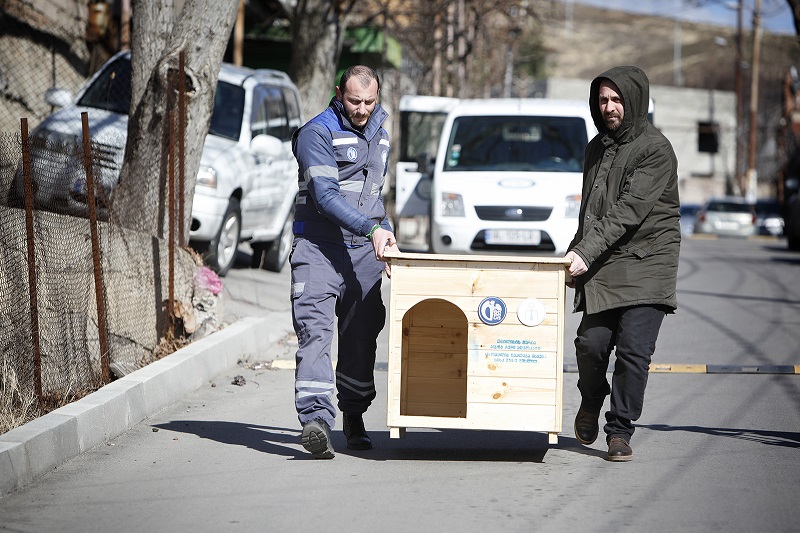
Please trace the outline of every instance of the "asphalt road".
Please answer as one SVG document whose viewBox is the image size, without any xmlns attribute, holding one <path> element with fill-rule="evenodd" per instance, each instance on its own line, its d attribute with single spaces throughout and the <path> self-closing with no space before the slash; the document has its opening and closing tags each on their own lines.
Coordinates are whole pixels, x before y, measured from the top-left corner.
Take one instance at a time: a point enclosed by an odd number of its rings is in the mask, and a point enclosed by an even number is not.
<svg viewBox="0 0 800 533">
<path fill-rule="evenodd" d="M 785 252 L 785 243 L 772 241 L 686 240 L 679 275 L 679 311 L 665 320 L 654 361 L 664 365 L 720 365 L 721 373 L 658 372 L 651 374 L 644 411 L 632 443 L 635 459 L 629 463 L 607 463 L 602 439 L 590 447 L 580 446 L 572 435 L 571 424 L 579 402 L 574 371 L 564 374 L 564 426 L 557 445 L 548 446 L 545 434 L 517 432 L 409 429 L 404 439 L 390 439 L 386 423 L 386 372 L 377 371 L 378 398 L 365 419 L 376 447 L 374 451 L 347 451 L 340 430 L 333 431 L 337 457 L 331 461 L 311 460 L 299 444 L 299 428 L 292 404 L 293 372 L 263 369 L 259 359 L 292 361 L 294 341 L 290 335 L 242 366 L 236 367 L 107 444 L 90 450 L 0 501 L 0 531 L 281 531 L 313 528 L 335 531 L 773 531 L 797 531 L 800 515 L 796 500 L 800 482 L 800 375 L 771 373 L 779 366 L 800 365 L 800 255 Z M 246 259 L 226 277 L 226 314 L 230 319 L 288 307 L 288 272 L 277 274 L 248 270 Z M 571 341 L 579 317 L 568 316 L 565 362 L 575 361 Z M 379 345 L 379 364 L 386 361 L 386 341 Z M 243 387 L 231 384 L 238 375 L 245 379 Z"/>
</svg>

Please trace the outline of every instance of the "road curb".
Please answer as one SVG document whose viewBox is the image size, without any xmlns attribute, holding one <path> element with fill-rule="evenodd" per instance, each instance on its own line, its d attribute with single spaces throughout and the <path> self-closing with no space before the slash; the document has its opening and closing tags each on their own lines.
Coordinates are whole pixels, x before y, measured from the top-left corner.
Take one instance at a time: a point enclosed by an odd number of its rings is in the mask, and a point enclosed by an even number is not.
<svg viewBox="0 0 800 533">
<path fill-rule="evenodd" d="M 153 363 L 105 386 L 80 400 L 64 406 L 0 436 L 0 498 L 20 488 L 72 458 L 123 433 L 142 421 L 202 386 L 211 379 L 237 364 L 242 359 L 255 358 L 272 344 L 284 338 L 291 329 L 291 323 L 284 324 L 277 315 L 244 318 Z"/>
</svg>

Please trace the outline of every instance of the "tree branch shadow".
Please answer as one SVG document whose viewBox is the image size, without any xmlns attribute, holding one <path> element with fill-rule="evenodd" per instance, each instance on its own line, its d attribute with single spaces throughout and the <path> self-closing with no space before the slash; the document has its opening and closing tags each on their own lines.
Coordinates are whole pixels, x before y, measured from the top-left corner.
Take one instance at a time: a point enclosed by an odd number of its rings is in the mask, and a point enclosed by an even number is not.
<svg viewBox="0 0 800 533">
<path fill-rule="evenodd" d="M 637 425 L 637 427 L 649 429 L 655 431 L 671 432 L 672 431 L 683 431 L 704 434 L 714 436 L 734 438 L 767 445 L 792 448 L 800 448 L 800 433 L 796 432 L 789 432 L 762 430 L 727 428 L 713 428 L 697 426 L 672 426 L 664 424 L 653 424 L 651 425 Z"/>
</svg>

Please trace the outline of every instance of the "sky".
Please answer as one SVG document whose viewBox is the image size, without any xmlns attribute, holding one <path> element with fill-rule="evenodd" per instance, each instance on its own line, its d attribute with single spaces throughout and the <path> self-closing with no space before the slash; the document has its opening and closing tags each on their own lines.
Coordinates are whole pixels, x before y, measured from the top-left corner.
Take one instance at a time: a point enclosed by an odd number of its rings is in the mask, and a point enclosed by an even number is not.
<svg viewBox="0 0 800 533">
<path fill-rule="evenodd" d="M 736 7 L 739 1 L 717 0 L 560 0 L 565 3 L 585 4 L 603 8 L 674 18 L 696 22 L 716 24 L 735 27 L 737 22 Z M 764 30 L 774 33 L 795 34 L 792 14 L 787 0 L 762 0 L 761 11 L 761 23 Z M 744 4 L 743 17 L 743 27 L 746 31 L 752 28 L 753 11 L 756 0 L 742 0 Z"/>
</svg>

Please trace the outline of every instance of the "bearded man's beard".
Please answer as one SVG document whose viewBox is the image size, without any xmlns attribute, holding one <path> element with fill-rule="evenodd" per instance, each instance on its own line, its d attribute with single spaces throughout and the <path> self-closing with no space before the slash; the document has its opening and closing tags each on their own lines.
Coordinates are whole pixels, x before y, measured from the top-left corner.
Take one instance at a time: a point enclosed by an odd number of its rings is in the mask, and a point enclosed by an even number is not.
<svg viewBox="0 0 800 533">
<path fill-rule="evenodd" d="M 606 127 L 611 131 L 615 131 L 619 129 L 622 123 L 621 119 L 617 114 L 612 116 L 606 116 L 605 119 Z"/>
</svg>

